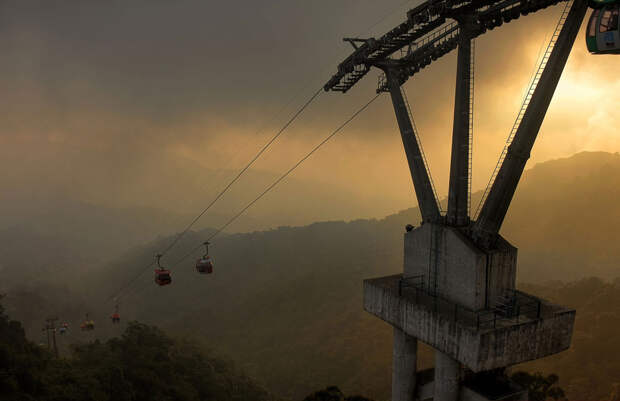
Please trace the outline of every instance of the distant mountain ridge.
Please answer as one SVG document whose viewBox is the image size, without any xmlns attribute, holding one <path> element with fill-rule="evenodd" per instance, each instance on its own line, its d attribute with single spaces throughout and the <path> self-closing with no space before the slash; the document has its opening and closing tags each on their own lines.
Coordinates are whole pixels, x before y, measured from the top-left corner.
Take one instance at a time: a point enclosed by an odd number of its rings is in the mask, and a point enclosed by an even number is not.
<svg viewBox="0 0 620 401">
<path fill-rule="evenodd" d="M 299 227 L 288 227 L 217 237 L 210 248 L 215 261 L 214 275 L 199 276 L 192 267 L 200 251 L 179 263 L 175 262 L 210 235 L 211 231 L 189 232 L 162 261 L 173 271 L 173 285 L 161 289 L 152 282 L 152 269 L 148 265 L 156 252 L 166 247 L 174 237 L 163 238 L 132 249 L 74 285 L 85 301 L 83 308 L 99 319 L 107 317 L 112 305 L 109 297 L 132 281 L 119 295 L 123 316 L 163 326 L 169 329 L 195 336 L 230 355 L 277 393 L 294 398 L 330 384 L 339 384 L 346 392 L 355 391 L 382 399 L 389 391 L 390 330 L 388 326 L 363 313 L 361 283 L 364 278 L 401 272 L 404 225 L 420 223 L 418 210 L 413 208 L 381 219 L 321 222 Z M 620 247 L 615 246 L 620 238 L 620 208 L 617 184 L 620 180 L 620 155 L 601 152 L 584 152 L 571 157 L 538 164 L 525 172 L 501 233 L 519 249 L 518 280 L 522 282 L 567 281 L 593 275 L 609 278 L 620 277 Z M 421 367 L 430 362 L 429 351 L 423 347 L 421 353 Z M 478 192 L 473 198 L 472 205 L 477 205 Z"/>
<path fill-rule="evenodd" d="M 364 278 L 400 272 L 402 268 L 402 237 L 406 223 L 419 224 L 420 218 L 417 209 L 413 208 L 381 219 L 323 222 L 301 227 L 281 227 L 273 230 L 225 236 L 214 241 L 211 250 L 216 260 L 215 275 L 206 277 L 198 277 L 192 269 L 192 256 L 177 266 L 173 262 L 208 235 L 203 232 L 191 232 L 165 260 L 173 269 L 174 283 L 170 288 L 160 289 L 151 283 L 147 273 L 143 283 L 126 292 L 129 313 L 191 333 L 199 332 L 246 364 L 271 385 L 282 382 L 299 383 L 299 392 L 285 393 L 291 396 L 334 382 L 330 378 L 338 377 L 353 386 L 343 375 L 348 369 L 362 371 L 369 387 L 359 389 L 373 396 L 372 381 L 387 383 L 386 373 L 364 365 L 362 361 L 367 357 L 386 359 L 390 353 L 389 349 L 371 350 L 367 356 L 346 354 L 354 360 L 340 361 L 337 356 L 348 340 L 357 343 L 355 326 L 369 335 L 368 329 L 384 333 L 385 328 L 364 314 L 361 307 L 361 282 Z M 620 155 L 596 152 L 540 163 L 525 173 L 502 230 L 505 237 L 519 248 L 519 281 L 538 282 L 555 279 L 571 280 L 594 274 L 608 278 L 620 276 L 620 248 L 614 246 L 620 234 L 620 206 L 616 202 L 618 190 L 614 186 L 620 179 Z M 119 261 L 104 274 L 116 276 L 122 283 L 158 249 L 168 242 L 163 238 L 159 243 L 129 254 L 125 262 Z M 311 384 L 298 375 L 304 361 L 314 366 L 320 365 L 324 361 L 324 371 L 317 371 Z M 323 326 L 331 329 L 322 340 L 315 338 Z M 284 361 L 273 358 L 277 354 L 292 355 Z M 255 365 L 268 359 L 274 364 Z"/>
</svg>

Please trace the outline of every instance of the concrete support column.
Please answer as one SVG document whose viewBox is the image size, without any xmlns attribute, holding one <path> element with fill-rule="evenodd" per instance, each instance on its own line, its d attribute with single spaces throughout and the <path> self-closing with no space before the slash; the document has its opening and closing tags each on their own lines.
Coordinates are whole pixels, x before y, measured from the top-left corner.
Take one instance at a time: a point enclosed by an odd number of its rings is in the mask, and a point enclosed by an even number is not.
<svg viewBox="0 0 620 401">
<path fill-rule="evenodd" d="M 386 70 L 386 76 L 397 121 L 410 170 L 413 183 L 419 207 L 424 222 L 434 222 L 439 221 L 441 217 L 437 200 L 433 191 L 429 175 L 422 155 L 422 151 L 415 135 L 413 125 L 410 118 L 407 103 L 405 100 L 398 77 L 398 71 Z"/>
<path fill-rule="evenodd" d="M 398 328 L 394 327 L 393 344 L 393 358 L 392 381 L 392 401 L 414 401 L 416 385 L 417 353 L 417 339 L 408 335 Z"/>
<path fill-rule="evenodd" d="M 458 47 L 457 68 L 452 147 L 447 216 L 447 221 L 449 225 L 463 226 L 469 223 L 468 199 L 469 195 L 470 137 L 470 121 L 472 111 L 471 84 L 472 51 L 469 22 L 460 21 L 460 38 Z"/>
<path fill-rule="evenodd" d="M 435 349 L 435 367 L 434 390 L 434 401 L 457 401 L 459 397 L 460 385 L 460 364 L 458 362 L 447 355 Z"/>
<path fill-rule="evenodd" d="M 549 59 L 541 74 L 537 85 L 531 94 L 531 99 L 524 113 L 494 182 L 483 205 L 473 229 L 473 237 L 479 243 L 488 246 L 494 241 L 500 229 L 516 189 L 554 93 L 588 7 L 586 0 L 575 0 L 557 37 L 557 41 L 550 54 L 544 55 Z"/>
</svg>

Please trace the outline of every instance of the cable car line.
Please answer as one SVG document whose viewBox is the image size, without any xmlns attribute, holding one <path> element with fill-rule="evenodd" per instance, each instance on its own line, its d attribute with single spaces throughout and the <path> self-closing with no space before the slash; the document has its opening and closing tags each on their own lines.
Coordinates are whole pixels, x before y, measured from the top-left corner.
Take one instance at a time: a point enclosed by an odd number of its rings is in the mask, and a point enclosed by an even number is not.
<svg viewBox="0 0 620 401">
<path fill-rule="evenodd" d="M 347 125 L 369 106 L 382 94 L 380 93 L 376 95 L 353 114 L 337 128 L 333 131 L 288 170 L 277 179 L 255 198 L 231 218 L 206 240 L 208 243 L 238 218 L 247 210 L 275 187 L 320 148 L 342 130 Z M 174 265 L 177 265 L 195 253 L 198 249 L 202 248 L 204 244 L 201 244 L 193 249 L 175 262 Z"/>
<path fill-rule="evenodd" d="M 163 256 L 178 243 L 178 242 L 193 226 L 230 188 L 253 164 L 275 141 L 312 102 L 323 92 L 322 86 L 306 101 L 280 129 L 259 151 L 246 165 L 209 204 L 197 217 L 193 219 L 191 223 L 180 233 L 176 237 L 160 254 Z M 137 275 L 132 278 L 129 282 L 120 288 L 112 295 L 106 299 L 105 303 L 117 297 L 140 278 L 143 274 L 156 263 L 153 261 L 140 270 Z"/>
<path fill-rule="evenodd" d="M 114 294 L 108 297 L 104 303 L 108 303 L 111 300 L 116 298 L 120 296 L 120 294 L 132 285 L 147 271 L 153 266 L 155 262 L 153 261 L 147 265 L 143 268 L 139 270 L 139 273 L 130 280 L 123 286 L 117 290 Z"/>
<path fill-rule="evenodd" d="M 186 233 L 207 210 L 221 197 L 260 156 L 277 138 L 322 91 L 322 86 L 293 116 L 277 134 L 268 142 L 246 166 L 218 195 L 205 210 L 194 219 L 183 232 L 178 235 L 175 239 L 161 254 L 167 253 Z M 134 283 L 147 271 L 155 264 L 151 262 L 142 269 L 127 284 L 123 286 L 105 301 L 106 304 L 111 300 L 117 297 Z M 412 0 L 406 0 L 401 3 L 391 12 L 383 16 L 370 26 L 365 32 L 366 34 L 394 13 L 405 4 Z M 297 96 L 296 94 L 285 105 L 270 121 L 274 119 L 290 105 Z M 377 98 L 375 96 L 364 108 Z M 304 91 L 310 85 L 308 84 L 301 90 Z M 196 247 L 192 252 L 194 252 L 200 247 Z M 332 64 L 328 63 L 325 69 Z M 263 132 L 261 128 L 257 133 Z"/>
<path fill-rule="evenodd" d="M 294 165 L 276 180 L 257 197 L 252 201 L 207 239 L 207 241 L 210 241 L 220 233 L 240 216 L 255 203 L 277 185 L 315 152 L 338 133 L 349 123 L 363 111 L 381 95 L 379 93 L 359 109 L 335 130 L 317 145 Z"/>
<path fill-rule="evenodd" d="M 242 209 L 211 235 L 205 242 L 209 242 L 223 231 L 227 227 L 231 224 L 260 199 L 275 187 L 320 148 L 337 134 L 347 125 L 374 102 L 381 94 L 381 92 L 373 97 L 326 137 L 303 157 L 271 184 L 262 192 Z M 197 251 L 205 246 L 204 242 L 193 248 L 187 253 L 173 263 L 173 266 L 177 266 Z M 146 272 L 155 263 L 152 262 L 126 285 L 122 288 L 124 289 L 128 287 Z"/>
<path fill-rule="evenodd" d="M 347 125 L 374 102 L 382 93 L 378 93 L 361 107 L 339 126 L 326 137 L 288 170 L 284 173 L 248 204 L 211 235 L 206 241 L 207 243 L 218 235 L 238 218 L 247 210 L 275 187 L 321 147 L 337 134 Z M 204 242 L 199 245 L 177 260 L 172 264 L 175 266 L 194 254 L 196 251 L 204 246 Z M 127 288 L 147 271 L 155 263 L 153 261 L 147 266 L 125 286 L 123 286 L 123 290 Z"/>
<path fill-rule="evenodd" d="M 303 105 L 284 125 L 259 151 L 246 165 L 209 204 L 206 208 L 202 210 L 182 232 L 178 234 L 171 244 L 160 253 L 162 258 L 168 251 L 178 243 L 178 242 L 193 226 L 229 189 L 253 164 L 293 122 L 318 96 L 323 91 L 320 87 Z"/>
</svg>

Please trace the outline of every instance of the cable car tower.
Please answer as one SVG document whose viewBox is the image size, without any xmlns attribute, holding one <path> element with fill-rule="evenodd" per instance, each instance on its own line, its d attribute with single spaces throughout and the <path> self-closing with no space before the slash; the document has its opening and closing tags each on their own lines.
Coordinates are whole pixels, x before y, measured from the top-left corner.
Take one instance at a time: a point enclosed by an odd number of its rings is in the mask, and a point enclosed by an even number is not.
<svg viewBox="0 0 620 401">
<path fill-rule="evenodd" d="M 560 2 L 556 0 L 429 0 L 408 11 L 406 20 L 379 38 L 345 38 L 355 49 L 338 67 L 337 73 L 325 84 L 324 90 L 346 92 L 358 82 L 374 67 L 383 71 L 376 92 L 389 92 L 392 101 L 422 218 L 422 224 L 416 228 L 408 225 L 404 238 L 404 274 L 364 280 L 364 309 L 394 326 L 392 385 L 392 401 L 434 400 L 439 401 L 474 400 L 527 400 L 527 392 L 505 378 L 503 368 L 560 352 L 570 347 L 575 311 L 515 290 L 517 249 L 498 234 L 587 9 L 585 0 L 571 0 L 566 6 L 525 98 L 506 147 L 495 170 L 476 216 L 470 216 L 473 98 L 473 40 L 488 30 Z M 442 213 L 402 85 L 413 75 L 454 49 L 458 49 L 452 146 L 447 213 Z M 417 372 L 417 344 L 419 340 L 435 348 L 435 366 L 432 370 Z"/>
</svg>

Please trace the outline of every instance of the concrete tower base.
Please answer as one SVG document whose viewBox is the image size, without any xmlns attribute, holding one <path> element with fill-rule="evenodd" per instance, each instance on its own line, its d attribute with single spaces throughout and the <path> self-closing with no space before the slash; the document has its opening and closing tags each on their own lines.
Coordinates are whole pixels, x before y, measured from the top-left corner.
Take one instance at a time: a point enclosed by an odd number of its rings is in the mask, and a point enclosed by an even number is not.
<svg viewBox="0 0 620 401">
<path fill-rule="evenodd" d="M 417 354 L 417 339 L 408 335 L 398 328 L 394 326 L 393 351 L 392 393 L 392 401 L 411 401 L 414 399 L 416 386 Z"/>
<path fill-rule="evenodd" d="M 459 399 L 460 383 L 461 382 L 460 373 L 461 368 L 459 363 L 447 355 L 439 351 L 435 351 L 435 362 L 434 399 L 436 401 L 456 401 Z"/>
</svg>

